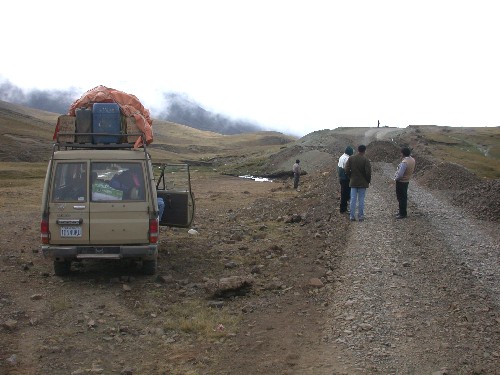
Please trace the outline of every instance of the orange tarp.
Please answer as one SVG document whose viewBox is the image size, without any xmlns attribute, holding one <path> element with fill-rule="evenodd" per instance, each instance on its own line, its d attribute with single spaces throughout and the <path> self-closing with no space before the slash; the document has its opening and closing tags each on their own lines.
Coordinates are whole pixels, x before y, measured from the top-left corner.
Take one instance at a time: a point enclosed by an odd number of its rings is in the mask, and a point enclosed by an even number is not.
<svg viewBox="0 0 500 375">
<path fill-rule="evenodd" d="M 120 107 L 122 114 L 126 116 L 135 118 L 137 127 L 144 133 L 147 145 L 153 142 L 152 121 L 149 110 L 143 106 L 136 96 L 114 89 L 100 85 L 84 93 L 81 98 L 71 104 L 68 115 L 75 116 L 77 108 L 92 108 L 93 103 L 117 103 Z M 134 147 L 140 147 L 142 144 L 142 139 L 139 137 L 137 141 L 135 142 Z M 56 131 L 54 135 L 56 137 L 58 130 L 56 126 Z"/>
</svg>

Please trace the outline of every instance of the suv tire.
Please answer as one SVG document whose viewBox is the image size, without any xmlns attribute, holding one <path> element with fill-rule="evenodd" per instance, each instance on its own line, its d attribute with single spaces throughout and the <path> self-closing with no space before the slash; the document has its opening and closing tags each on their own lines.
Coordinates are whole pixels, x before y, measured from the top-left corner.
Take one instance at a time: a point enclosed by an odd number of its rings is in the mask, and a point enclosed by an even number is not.
<svg viewBox="0 0 500 375">
<path fill-rule="evenodd" d="M 69 261 L 54 261 L 53 264 L 54 268 L 54 272 L 56 276 L 64 276 L 68 275 L 71 271 L 71 262 Z"/>
<path fill-rule="evenodd" d="M 156 272 L 157 265 L 157 261 L 156 259 L 154 260 L 143 260 L 142 265 L 142 272 L 147 275 L 154 275 Z"/>
</svg>

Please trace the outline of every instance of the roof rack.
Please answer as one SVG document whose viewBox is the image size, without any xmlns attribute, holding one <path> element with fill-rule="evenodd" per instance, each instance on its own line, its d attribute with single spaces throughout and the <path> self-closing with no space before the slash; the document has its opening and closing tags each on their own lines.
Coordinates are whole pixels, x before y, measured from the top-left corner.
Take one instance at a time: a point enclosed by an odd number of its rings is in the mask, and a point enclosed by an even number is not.
<svg viewBox="0 0 500 375">
<path fill-rule="evenodd" d="M 54 150 L 69 149 L 129 149 L 134 148 L 135 143 L 124 142 L 123 140 L 129 137 L 141 137 L 144 149 L 146 149 L 146 141 L 143 133 L 129 133 L 125 134 L 119 133 L 75 133 L 61 132 L 57 134 L 56 141 L 54 145 Z M 98 139 L 101 137 L 114 137 L 121 142 L 81 142 L 74 142 L 64 140 L 70 138 L 75 140 L 79 137 L 84 137 L 84 136 L 93 140 Z"/>
</svg>

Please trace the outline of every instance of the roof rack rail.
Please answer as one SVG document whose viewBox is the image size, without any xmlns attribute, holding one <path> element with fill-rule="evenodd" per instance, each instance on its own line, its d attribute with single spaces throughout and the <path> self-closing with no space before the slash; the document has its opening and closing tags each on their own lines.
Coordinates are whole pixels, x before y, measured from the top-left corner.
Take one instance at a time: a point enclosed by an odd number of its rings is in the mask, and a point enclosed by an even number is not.
<svg viewBox="0 0 500 375">
<path fill-rule="evenodd" d="M 144 148 L 146 143 L 145 138 L 143 133 L 129 133 L 125 134 L 119 133 L 75 133 L 61 132 L 57 134 L 56 141 L 53 148 L 59 150 L 62 148 L 67 149 L 129 149 L 134 148 L 135 143 L 126 142 L 127 137 L 141 137 Z M 85 142 L 67 141 L 68 138 L 75 140 L 83 136 L 92 138 L 92 140 L 99 139 L 98 137 L 113 137 L 120 141 L 118 142 Z"/>
</svg>

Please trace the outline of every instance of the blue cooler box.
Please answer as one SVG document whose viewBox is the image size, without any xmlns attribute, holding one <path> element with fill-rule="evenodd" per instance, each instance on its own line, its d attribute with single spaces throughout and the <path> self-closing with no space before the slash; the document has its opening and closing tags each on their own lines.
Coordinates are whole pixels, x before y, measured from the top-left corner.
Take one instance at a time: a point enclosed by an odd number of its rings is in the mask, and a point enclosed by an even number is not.
<svg viewBox="0 0 500 375">
<path fill-rule="evenodd" d="M 116 103 L 94 103 L 92 111 L 93 121 L 92 120 L 93 143 L 120 143 L 121 137 L 121 118 L 119 105 Z M 115 135 L 97 135 L 94 133 L 111 133 Z"/>
</svg>

